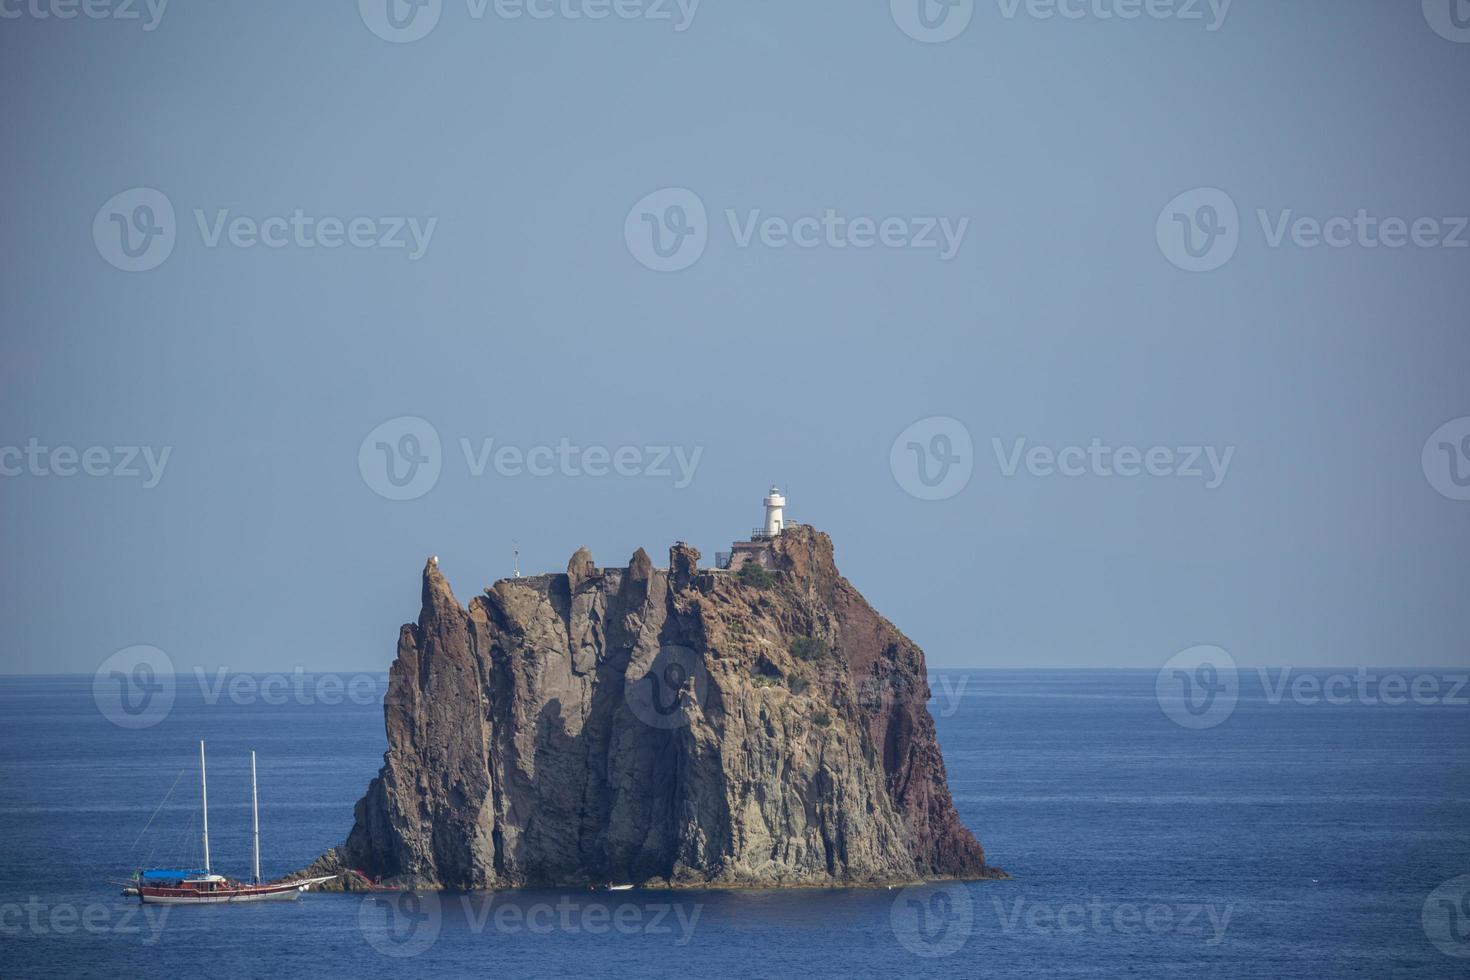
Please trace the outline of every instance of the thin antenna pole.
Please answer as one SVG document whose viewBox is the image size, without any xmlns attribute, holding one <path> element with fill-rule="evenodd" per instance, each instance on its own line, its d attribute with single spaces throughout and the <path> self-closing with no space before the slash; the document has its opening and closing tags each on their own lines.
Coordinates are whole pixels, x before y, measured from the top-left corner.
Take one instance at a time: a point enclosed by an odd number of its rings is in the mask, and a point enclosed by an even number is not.
<svg viewBox="0 0 1470 980">
<path fill-rule="evenodd" d="M 514 568 L 514 577 L 517 578 L 521 577 L 520 575 L 518 559 L 519 553 L 518 546 L 518 542 L 513 542 Z"/>
<path fill-rule="evenodd" d="M 201 790 L 203 821 L 203 846 L 204 868 L 207 875 L 211 871 L 210 864 L 208 828 L 206 767 L 205 769 L 205 743 L 201 739 L 200 744 Z"/>
<path fill-rule="evenodd" d="M 253 859 L 253 867 L 254 883 L 258 885 L 260 881 L 260 853 L 258 807 L 258 800 L 256 784 L 256 765 L 255 752 L 251 751 L 252 793 Z"/>
</svg>

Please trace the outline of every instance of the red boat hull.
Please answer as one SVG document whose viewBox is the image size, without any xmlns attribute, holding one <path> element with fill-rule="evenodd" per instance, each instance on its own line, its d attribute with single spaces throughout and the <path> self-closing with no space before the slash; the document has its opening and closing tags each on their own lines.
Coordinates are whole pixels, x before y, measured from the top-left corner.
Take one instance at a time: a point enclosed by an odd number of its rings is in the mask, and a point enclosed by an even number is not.
<svg viewBox="0 0 1470 980">
<path fill-rule="evenodd" d="M 329 879 L 315 878 L 259 885 L 246 885 L 233 882 L 213 883 L 182 883 L 177 886 L 143 886 L 138 889 L 140 901 L 149 904 L 219 904 L 264 901 L 288 901 L 296 899 L 313 885 Z"/>
</svg>

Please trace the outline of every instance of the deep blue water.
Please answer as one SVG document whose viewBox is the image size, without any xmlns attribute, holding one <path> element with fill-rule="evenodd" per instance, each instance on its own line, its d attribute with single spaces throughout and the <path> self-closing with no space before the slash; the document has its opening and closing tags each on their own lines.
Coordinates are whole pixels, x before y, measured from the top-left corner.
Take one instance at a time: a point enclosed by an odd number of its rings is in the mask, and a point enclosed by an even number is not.
<svg viewBox="0 0 1470 980">
<path fill-rule="evenodd" d="M 349 830 L 353 805 L 378 767 L 385 745 L 380 706 L 367 696 L 323 705 L 313 692 L 274 706 L 254 695 L 207 700 L 194 678 L 181 678 L 173 707 L 156 727 L 124 731 L 99 713 L 90 678 L 0 678 L 0 977 L 64 976 L 506 976 L 980 976 L 1465 977 L 1469 971 L 1470 943 L 1470 906 L 1462 883 L 1430 893 L 1470 871 L 1470 708 L 1461 703 L 1332 704 L 1270 699 L 1254 674 L 1244 674 L 1240 703 L 1219 727 L 1194 732 L 1170 721 L 1155 698 L 1153 671 L 947 671 L 937 675 L 935 709 L 952 788 L 963 818 L 1014 880 L 918 891 L 515 893 L 410 899 L 314 894 L 289 904 L 142 911 L 106 882 L 139 864 L 198 859 L 196 740 L 209 742 L 211 847 L 215 869 L 242 876 L 249 870 L 248 750 L 259 753 L 264 874 L 274 876 L 305 865 Z M 175 793 L 136 848 L 133 842 L 178 777 Z"/>
</svg>

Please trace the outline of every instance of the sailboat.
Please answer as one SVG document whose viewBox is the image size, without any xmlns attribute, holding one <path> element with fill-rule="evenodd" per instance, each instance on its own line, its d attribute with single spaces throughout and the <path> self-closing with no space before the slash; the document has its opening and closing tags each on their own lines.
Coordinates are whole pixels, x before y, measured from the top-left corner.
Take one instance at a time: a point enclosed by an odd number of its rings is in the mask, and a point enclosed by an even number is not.
<svg viewBox="0 0 1470 980">
<path fill-rule="evenodd" d="M 253 854 L 253 875 L 251 883 L 238 882 L 211 871 L 209 846 L 207 789 L 204 742 L 200 741 L 201 798 L 203 817 L 203 869 L 156 868 L 137 872 L 132 885 L 124 890 L 124 894 L 136 895 L 142 903 L 172 905 L 294 900 L 311 886 L 331 880 L 337 876 L 292 879 L 261 883 L 258 802 L 255 753 L 251 752 Z"/>
</svg>

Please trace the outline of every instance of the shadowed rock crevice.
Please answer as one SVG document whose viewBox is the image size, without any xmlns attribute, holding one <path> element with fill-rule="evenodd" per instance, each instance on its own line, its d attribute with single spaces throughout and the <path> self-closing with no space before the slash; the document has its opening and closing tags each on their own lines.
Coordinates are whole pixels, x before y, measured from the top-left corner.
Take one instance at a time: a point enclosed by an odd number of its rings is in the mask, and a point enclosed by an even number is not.
<svg viewBox="0 0 1470 980">
<path fill-rule="evenodd" d="M 800 886 L 897 884 L 929 879 L 1001 877 L 954 809 L 930 715 L 923 653 L 872 608 L 835 569 L 830 538 L 808 527 L 789 529 L 772 543 L 773 580 L 751 583 L 734 574 L 699 569 L 700 552 L 682 543 L 671 549 L 669 570 L 656 569 L 641 548 L 624 569 L 596 567 L 589 552 L 579 548 L 564 573 L 499 581 L 462 608 L 433 559 L 425 566 L 419 621 L 402 628 L 384 707 L 389 749 L 361 801 L 348 840 L 313 867 L 357 870 L 390 884 L 471 889 L 522 886 L 579 886 L 610 881 L 679 886 Z"/>
</svg>

